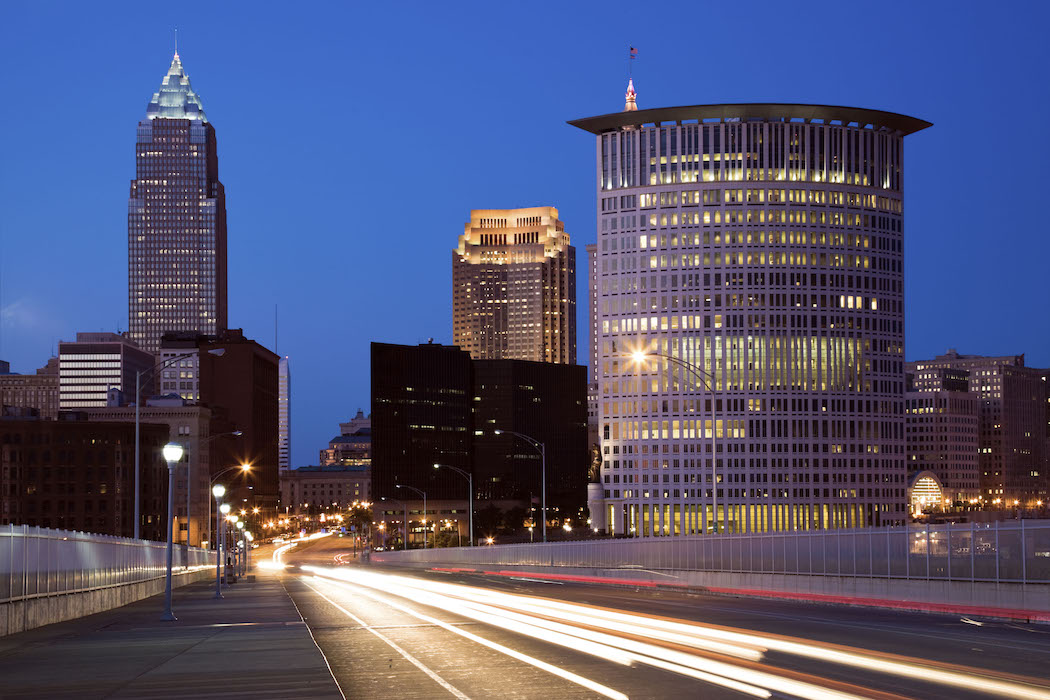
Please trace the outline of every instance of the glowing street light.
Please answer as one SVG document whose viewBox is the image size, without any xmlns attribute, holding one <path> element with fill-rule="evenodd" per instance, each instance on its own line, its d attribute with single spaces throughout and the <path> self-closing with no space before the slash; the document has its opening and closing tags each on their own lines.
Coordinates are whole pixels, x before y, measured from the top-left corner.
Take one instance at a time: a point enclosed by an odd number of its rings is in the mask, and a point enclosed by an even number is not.
<svg viewBox="0 0 1050 700">
<path fill-rule="evenodd" d="M 215 598 L 220 599 L 223 597 L 221 593 L 221 576 L 220 569 L 222 558 L 222 536 L 225 532 L 222 528 L 221 513 L 221 502 L 226 490 L 222 484 L 215 484 L 212 488 L 212 493 L 216 502 L 216 591 Z"/>
<path fill-rule="evenodd" d="M 162 452 L 164 458 L 167 463 L 169 475 L 168 485 L 167 542 L 167 554 L 165 588 L 165 609 L 161 619 L 165 621 L 173 621 L 177 620 L 172 611 L 172 580 L 173 546 L 174 495 L 175 481 L 175 466 L 183 459 L 184 449 L 179 443 L 168 443 L 163 447 Z"/>
</svg>

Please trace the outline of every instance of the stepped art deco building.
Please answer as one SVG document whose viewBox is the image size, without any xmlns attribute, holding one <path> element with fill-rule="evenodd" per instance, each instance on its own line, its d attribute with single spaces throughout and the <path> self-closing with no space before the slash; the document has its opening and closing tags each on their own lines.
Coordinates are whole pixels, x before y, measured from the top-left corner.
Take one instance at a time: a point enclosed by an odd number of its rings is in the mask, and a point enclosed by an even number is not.
<svg viewBox="0 0 1050 700">
<path fill-rule="evenodd" d="M 136 143 L 136 178 L 131 182 L 128 212 L 129 336 L 143 349 L 156 354 L 165 331 L 187 331 L 214 336 L 227 325 L 227 238 L 224 188 L 219 181 L 215 133 L 176 53 L 161 85 L 148 104 L 146 117 L 138 124 Z"/>
<path fill-rule="evenodd" d="M 575 251 L 554 206 L 501 210 L 473 210 L 453 256 L 453 323 L 454 343 L 470 353 L 473 359 L 512 359 L 572 364 L 576 362 L 576 306 Z"/>
<path fill-rule="evenodd" d="M 596 136 L 598 245 L 597 294 L 601 503 L 590 503 L 594 527 L 639 536 L 806 530 L 900 524 L 906 516 L 902 230 L 903 137 L 931 125 L 919 119 L 870 109 L 794 104 L 735 104 L 639 109 L 630 84 L 625 111 L 569 122 Z"/>
</svg>

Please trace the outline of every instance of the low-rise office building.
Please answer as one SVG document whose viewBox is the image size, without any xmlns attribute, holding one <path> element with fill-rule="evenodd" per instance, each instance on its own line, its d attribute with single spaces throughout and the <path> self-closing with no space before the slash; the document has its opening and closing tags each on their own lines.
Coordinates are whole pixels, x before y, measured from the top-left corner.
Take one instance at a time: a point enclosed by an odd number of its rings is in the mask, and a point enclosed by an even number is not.
<svg viewBox="0 0 1050 700">
<path fill-rule="evenodd" d="M 282 471 L 280 475 L 281 499 L 281 513 L 292 515 L 305 514 L 309 515 L 347 509 L 355 503 L 371 503 L 371 471 L 369 467 L 360 466 L 328 465 L 324 466 L 308 466 Z"/>
<path fill-rule="evenodd" d="M 77 414 L 68 414 L 55 421 L 0 419 L 0 524 L 28 525 L 128 537 L 134 535 L 134 424 L 129 422 L 89 422 Z M 141 537 L 158 541 L 166 539 L 167 469 L 161 449 L 169 440 L 168 426 L 148 423 L 140 425 Z"/>
<path fill-rule="evenodd" d="M 0 406 L 5 408 L 24 409 L 33 409 L 40 418 L 54 421 L 58 416 L 60 403 L 59 370 L 59 361 L 57 357 L 50 359 L 44 367 L 37 369 L 35 374 L 24 374 L 10 373 L 7 363 L 0 374 Z"/>
</svg>

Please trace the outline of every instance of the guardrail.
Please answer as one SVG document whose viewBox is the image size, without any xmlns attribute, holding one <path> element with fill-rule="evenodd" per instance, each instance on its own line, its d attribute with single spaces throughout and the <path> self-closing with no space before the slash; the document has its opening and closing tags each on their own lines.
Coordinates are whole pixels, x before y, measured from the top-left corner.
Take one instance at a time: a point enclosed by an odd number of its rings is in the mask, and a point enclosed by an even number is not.
<svg viewBox="0 0 1050 700">
<path fill-rule="evenodd" d="M 137 583 L 164 577 L 166 570 L 166 543 L 26 526 L 0 526 L 0 603 L 61 594 L 78 593 L 104 588 Z M 183 546 L 175 545 L 173 565 L 177 571 L 215 565 L 215 552 L 198 548 L 189 548 L 188 555 Z"/>
<path fill-rule="evenodd" d="M 575 567 L 609 569 L 655 569 L 736 573 L 795 574 L 826 576 L 1010 583 L 1050 583 L 1050 519 L 1001 522 L 756 534 L 659 537 L 482 546 L 372 553 L 372 561 L 387 563 L 424 563 L 453 565 Z"/>
</svg>

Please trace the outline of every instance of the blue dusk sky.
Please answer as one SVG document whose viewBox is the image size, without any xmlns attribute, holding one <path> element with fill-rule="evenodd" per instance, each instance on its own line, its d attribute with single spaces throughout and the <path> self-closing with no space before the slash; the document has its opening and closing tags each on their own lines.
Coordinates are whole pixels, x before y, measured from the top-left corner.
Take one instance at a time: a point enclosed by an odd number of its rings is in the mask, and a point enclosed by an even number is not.
<svg viewBox="0 0 1050 700">
<path fill-rule="evenodd" d="M 134 169 L 135 129 L 171 60 L 173 27 L 179 27 L 179 54 L 217 134 L 221 178 L 228 196 L 229 324 L 273 349 L 275 304 L 280 318 L 276 350 L 292 358 L 294 466 L 313 464 L 340 422 L 369 407 L 369 342 L 451 342 L 451 253 L 471 209 L 555 205 L 577 248 L 579 328 L 586 328 L 585 244 L 595 241 L 595 138 L 564 122 L 622 109 L 629 44 L 640 49 L 633 71 L 641 108 L 727 102 L 797 102 L 868 107 L 911 114 L 935 125 L 906 139 L 905 204 L 906 358 L 915 360 L 956 348 L 962 353 L 1025 354 L 1029 365 L 1050 366 L 1047 198 L 1050 188 L 1047 69 L 1050 64 L 1050 4 L 1039 2 L 575 3 L 565 2 L 231 3 L 4 2 L 0 14 L 0 354 L 17 372 L 32 372 L 76 332 L 127 328 L 127 196 Z M 579 360 L 588 358 L 587 337 L 580 331 Z"/>
</svg>

